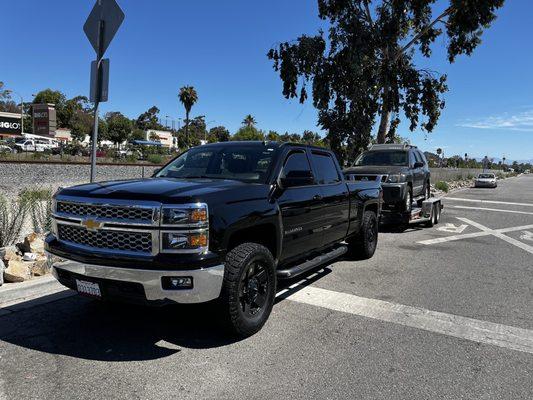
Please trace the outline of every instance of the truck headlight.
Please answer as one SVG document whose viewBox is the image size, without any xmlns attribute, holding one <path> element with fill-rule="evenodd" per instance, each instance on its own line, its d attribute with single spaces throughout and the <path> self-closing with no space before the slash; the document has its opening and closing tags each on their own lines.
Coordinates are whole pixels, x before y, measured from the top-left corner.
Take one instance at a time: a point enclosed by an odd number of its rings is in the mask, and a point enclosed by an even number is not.
<svg viewBox="0 0 533 400">
<path fill-rule="evenodd" d="M 165 231 L 161 232 L 160 249 L 161 253 L 205 253 L 208 249 L 208 230 L 191 231 L 181 231 L 167 232 Z"/>
<path fill-rule="evenodd" d="M 389 183 L 399 183 L 404 181 L 405 177 L 405 175 L 399 174 L 392 174 L 394 175 L 389 175 L 387 181 Z"/>
<path fill-rule="evenodd" d="M 179 226 L 183 227 L 192 226 L 203 226 L 208 224 L 208 213 L 207 204 L 203 203 L 197 203 L 193 204 L 188 204 L 172 206 L 163 206 L 162 211 L 162 226 Z"/>
</svg>

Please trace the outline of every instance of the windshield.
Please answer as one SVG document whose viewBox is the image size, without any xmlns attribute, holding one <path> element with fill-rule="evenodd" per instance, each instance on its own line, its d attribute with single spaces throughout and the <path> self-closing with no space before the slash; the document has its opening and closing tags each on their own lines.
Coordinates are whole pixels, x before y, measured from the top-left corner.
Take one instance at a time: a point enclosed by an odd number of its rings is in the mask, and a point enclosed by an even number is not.
<svg viewBox="0 0 533 400">
<path fill-rule="evenodd" d="M 224 146 L 218 146 L 200 147 L 194 148 L 184 153 L 178 157 L 159 172 L 155 177 L 182 178 L 200 178 L 231 179 L 255 183 L 265 183 L 273 161 L 273 157 L 276 152 L 274 147 L 268 147 L 261 144 L 253 145 L 243 145 L 241 146 L 232 145 Z"/>
<path fill-rule="evenodd" d="M 495 178 L 495 175 L 491 174 L 480 174 L 479 177 L 481 179 L 491 179 Z"/>
<path fill-rule="evenodd" d="M 390 150 L 388 151 L 371 151 L 362 153 L 357 159 L 355 163 L 356 166 L 408 166 L 408 153 L 405 151 L 398 151 Z"/>
</svg>

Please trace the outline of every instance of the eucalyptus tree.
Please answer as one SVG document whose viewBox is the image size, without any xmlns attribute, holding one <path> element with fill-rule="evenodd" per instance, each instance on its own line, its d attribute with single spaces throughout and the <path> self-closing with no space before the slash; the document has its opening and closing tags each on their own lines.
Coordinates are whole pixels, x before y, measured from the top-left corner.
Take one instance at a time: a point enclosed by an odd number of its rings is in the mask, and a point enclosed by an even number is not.
<svg viewBox="0 0 533 400">
<path fill-rule="evenodd" d="M 496 18 L 496 10 L 503 6 L 504 0 L 376 0 L 318 0 L 319 17 L 329 24 L 327 34 L 321 31 L 315 36 L 302 35 L 294 41 L 281 43 L 267 52 L 283 83 L 283 95 L 287 98 L 298 98 L 303 104 L 308 96 L 308 86 L 311 86 L 313 104 L 318 110 L 318 124 L 328 132 L 328 139 L 333 149 L 340 153 L 341 148 L 364 147 L 370 142 L 373 127 L 378 125 L 377 142 L 382 143 L 395 136 L 400 120 L 400 111 L 404 114 L 411 131 L 419 127 L 429 133 L 433 130 L 445 105 L 443 94 L 447 91 L 446 76 L 415 64 L 415 54 L 430 58 L 437 37 L 445 37 L 448 62 L 453 63 L 459 55 L 470 55 L 480 43 L 482 33 Z"/>
</svg>

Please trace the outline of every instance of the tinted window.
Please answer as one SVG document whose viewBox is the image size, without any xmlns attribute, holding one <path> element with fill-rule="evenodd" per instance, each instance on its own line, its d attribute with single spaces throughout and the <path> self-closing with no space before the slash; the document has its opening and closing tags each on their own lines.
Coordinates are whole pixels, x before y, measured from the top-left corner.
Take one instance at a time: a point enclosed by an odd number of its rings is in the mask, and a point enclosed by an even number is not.
<svg viewBox="0 0 533 400">
<path fill-rule="evenodd" d="M 316 171 L 317 175 L 317 180 L 319 184 L 330 184 L 335 183 L 340 181 L 340 177 L 337 170 L 335 163 L 333 159 L 330 154 L 312 152 L 312 161 Z"/>
<path fill-rule="evenodd" d="M 200 147 L 194 148 L 182 154 L 160 171 L 157 175 L 158 177 L 181 178 L 202 178 L 225 179 L 232 179 L 250 182 L 265 182 L 275 153 L 275 149 L 260 145 L 253 146 L 249 145 L 237 146 L 233 145 L 231 146 L 210 146 L 206 148 Z"/>
<path fill-rule="evenodd" d="M 385 150 L 383 151 L 371 151 L 365 152 L 359 156 L 354 165 L 361 166 L 404 166 L 408 165 L 408 152 L 401 150 Z"/>
<path fill-rule="evenodd" d="M 297 178 L 309 176 L 311 174 L 311 170 L 309 162 L 306 155 L 304 151 L 298 151 L 290 154 L 286 160 L 281 174 L 282 178 Z"/>
</svg>

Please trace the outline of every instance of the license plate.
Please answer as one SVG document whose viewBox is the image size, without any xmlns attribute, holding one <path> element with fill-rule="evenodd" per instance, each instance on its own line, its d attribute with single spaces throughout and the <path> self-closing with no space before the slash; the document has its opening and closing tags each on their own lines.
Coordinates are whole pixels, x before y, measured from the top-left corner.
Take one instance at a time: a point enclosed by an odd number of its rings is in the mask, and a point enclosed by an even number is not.
<svg viewBox="0 0 533 400">
<path fill-rule="evenodd" d="M 98 284 L 99 283 L 95 283 L 76 279 L 76 283 L 78 292 L 81 294 L 93 297 L 100 298 L 102 297 L 100 288 Z"/>
</svg>

